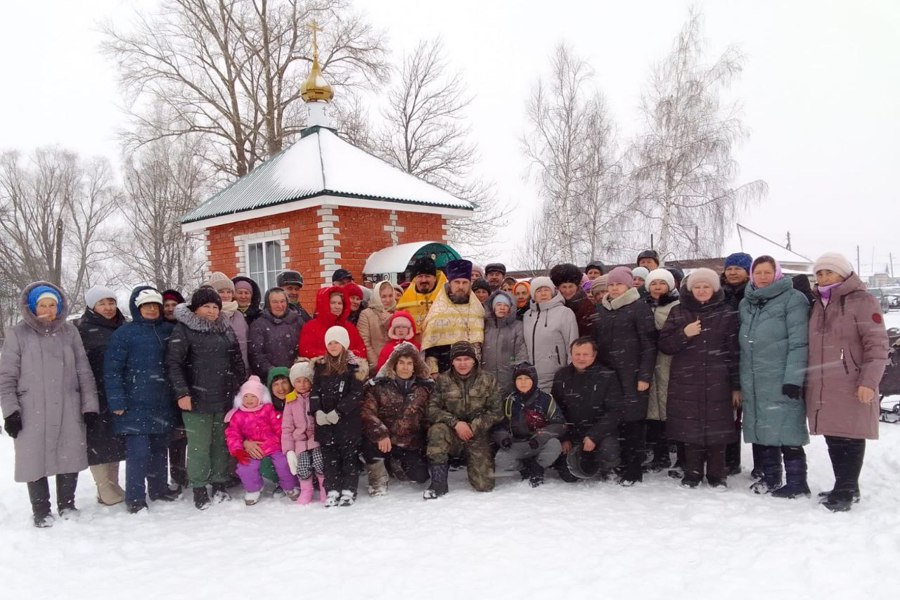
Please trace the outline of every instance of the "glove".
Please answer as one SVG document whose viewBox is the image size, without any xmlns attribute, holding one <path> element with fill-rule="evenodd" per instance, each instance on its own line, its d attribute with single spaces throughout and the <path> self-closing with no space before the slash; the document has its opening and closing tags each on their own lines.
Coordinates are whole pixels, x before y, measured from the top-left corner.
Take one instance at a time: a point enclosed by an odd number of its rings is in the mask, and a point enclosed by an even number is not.
<svg viewBox="0 0 900 600">
<path fill-rule="evenodd" d="M 296 454 L 294 450 L 290 450 L 286 453 L 286 457 L 291 474 L 296 476 L 298 471 L 298 459 Z"/>
<path fill-rule="evenodd" d="M 15 411 L 4 419 L 4 427 L 9 435 L 11 437 L 15 439 L 21 431 L 23 427 L 20 411 Z"/>
<path fill-rule="evenodd" d="M 245 465 L 249 464 L 251 460 L 251 457 L 247 451 L 242 449 L 239 449 L 231 452 L 232 455 L 240 464 Z"/>
<path fill-rule="evenodd" d="M 87 412 L 83 414 L 83 419 L 85 424 L 88 428 L 92 428 L 99 422 L 100 418 L 98 412 Z"/>
<path fill-rule="evenodd" d="M 316 423 L 320 426 L 324 426 L 329 425 L 329 421 L 325 412 L 321 410 L 317 410 L 315 415 Z"/>
<path fill-rule="evenodd" d="M 782 394 L 794 400 L 799 400 L 801 395 L 801 389 L 799 386 L 791 384 L 786 384 L 782 386 Z"/>
<path fill-rule="evenodd" d="M 537 449 L 540 445 L 538 440 L 536 436 L 533 437 L 528 440 L 528 446 L 532 449 Z"/>
<path fill-rule="evenodd" d="M 340 417 L 336 411 L 337 410 L 333 410 L 326 414 L 326 418 L 328 423 L 333 425 L 337 424 L 340 419 Z"/>
<path fill-rule="evenodd" d="M 507 436 L 501 439 L 499 443 L 501 447 L 505 449 L 509 449 L 511 447 L 512 443 L 512 437 L 507 435 Z"/>
</svg>

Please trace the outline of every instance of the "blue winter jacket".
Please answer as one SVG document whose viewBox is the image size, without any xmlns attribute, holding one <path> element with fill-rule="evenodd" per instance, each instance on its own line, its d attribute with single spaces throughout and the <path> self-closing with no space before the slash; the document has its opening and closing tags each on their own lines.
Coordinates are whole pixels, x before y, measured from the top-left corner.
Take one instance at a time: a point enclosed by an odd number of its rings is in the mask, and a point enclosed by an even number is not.
<svg viewBox="0 0 900 600">
<path fill-rule="evenodd" d="M 740 303 L 740 371 L 743 402 L 743 433 L 746 442 L 771 446 L 801 446 L 809 443 L 804 398 L 792 399 L 782 393 L 783 385 L 803 386 L 807 367 L 809 302 L 802 293 L 794 289 L 790 278 L 783 278 L 764 288 L 757 289 L 748 284 L 744 298 Z"/>
<path fill-rule="evenodd" d="M 135 303 L 136 297 L 144 289 L 154 289 L 147 286 L 139 286 L 133 290 L 129 304 L 133 321 L 117 329 L 110 340 L 105 354 L 104 371 L 104 381 L 110 411 L 125 410 L 123 415 L 115 415 L 113 424 L 116 434 L 167 434 L 175 423 L 175 400 L 173 391 L 166 377 L 164 359 L 167 341 L 174 327 L 172 323 L 165 321 L 160 310 L 160 318 L 151 321 L 143 318 Z"/>
</svg>

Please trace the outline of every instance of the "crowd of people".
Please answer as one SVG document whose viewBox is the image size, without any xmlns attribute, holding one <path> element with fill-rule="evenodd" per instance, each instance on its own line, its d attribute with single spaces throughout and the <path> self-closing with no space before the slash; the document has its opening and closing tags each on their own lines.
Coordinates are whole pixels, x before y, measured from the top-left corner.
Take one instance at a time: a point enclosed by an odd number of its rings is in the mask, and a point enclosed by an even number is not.
<svg viewBox="0 0 900 600">
<path fill-rule="evenodd" d="M 300 303 L 303 275 L 285 270 L 264 294 L 252 278 L 215 273 L 186 299 L 177 291 L 138 285 L 129 296 L 130 321 L 118 309 L 115 290 L 98 286 L 85 293 L 85 314 L 70 323 L 71 301 L 57 285 L 36 281 L 21 292 L 21 321 L 7 331 L 0 359 L 0 402 L 6 432 L 15 439 L 15 481 L 27 483 L 35 527 L 53 524 L 48 477 L 55 477 L 57 513 L 63 519 L 75 514 L 77 474 L 89 466 L 100 505 L 124 504 L 130 514 L 148 510 L 148 502 L 173 502 L 189 488 L 197 510 L 228 500 L 238 484 L 248 507 L 259 502 L 268 480 L 275 493 L 307 506 L 317 500 L 326 507 L 354 505 L 361 469 L 366 471 L 370 496 L 385 496 L 392 480 L 425 486 L 426 501 L 447 495 L 450 468 L 464 468 L 475 491 L 491 491 L 499 475 L 517 475 L 534 487 L 542 484 L 548 469 L 569 483 L 591 478 L 635 486 L 649 473 L 664 472 L 688 488 L 727 486 L 727 477 L 741 472 L 741 440 L 753 446 L 752 491 L 785 499 L 810 496 L 805 447 L 812 435 L 824 435 L 836 481 L 819 499 L 831 511 L 847 511 L 860 499 L 859 479 L 867 440 L 878 438 L 878 387 L 888 356 L 888 341 L 879 305 L 843 256 L 829 252 L 816 260 L 814 288 L 805 274 L 789 278 L 774 258 L 736 253 L 726 257 L 722 270 L 664 268 L 654 250 L 640 252 L 634 267 L 562 264 L 529 281 L 512 278 L 500 262 L 481 266 L 460 258 L 438 268 L 432 258 L 418 258 L 409 268 L 407 286 L 381 280 L 370 289 L 354 282 L 350 271 L 337 269 L 329 286 L 318 290 L 311 314 Z M 125 461 L 125 489 L 120 486 L 119 465 Z"/>
</svg>

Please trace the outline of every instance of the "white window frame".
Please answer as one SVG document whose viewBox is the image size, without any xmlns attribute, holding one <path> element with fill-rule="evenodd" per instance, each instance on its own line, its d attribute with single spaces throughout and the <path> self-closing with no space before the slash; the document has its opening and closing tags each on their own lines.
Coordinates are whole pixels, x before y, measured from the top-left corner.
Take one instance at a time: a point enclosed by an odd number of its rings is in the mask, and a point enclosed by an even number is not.
<svg viewBox="0 0 900 600">
<path fill-rule="evenodd" d="M 264 266 L 265 270 L 263 275 L 264 281 L 256 281 L 263 291 L 275 286 L 277 282 L 268 280 L 270 270 L 276 273 L 286 269 L 286 256 L 289 249 L 288 244 L 289 229 L 277 230 L 239 236 L 234 239 L 238 248 L 239 270 L 247 276 L 251 276 L 249 260 L 250 256 L 250 246 L 258 244 L 262 245 Z M 267 263 L 266 246 L 268 242 L 277 242 L 279 246 L 279 255 L 281 266 L 273 270 Z"/>
</svg>

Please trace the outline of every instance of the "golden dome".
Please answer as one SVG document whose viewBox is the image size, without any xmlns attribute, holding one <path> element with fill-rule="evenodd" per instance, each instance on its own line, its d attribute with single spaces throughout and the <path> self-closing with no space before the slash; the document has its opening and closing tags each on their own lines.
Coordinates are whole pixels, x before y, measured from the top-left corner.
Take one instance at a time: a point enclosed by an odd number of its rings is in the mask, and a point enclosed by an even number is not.
<svg viewBox="0 0 900 600">
<path fill-rule="evenodd" d="M 310 24 L 312 32 L 312 42 L 313 58 L 311 70 L 307 78 L 300 87 L 301 95 L 306 102 L 323 101 L 327 102 L 333 99 L 334 94 L 330 85 L 325 79 L 320 68 L 318 60 L 317 32 L 321 30 L 315 21 Z"/>
</svg>

